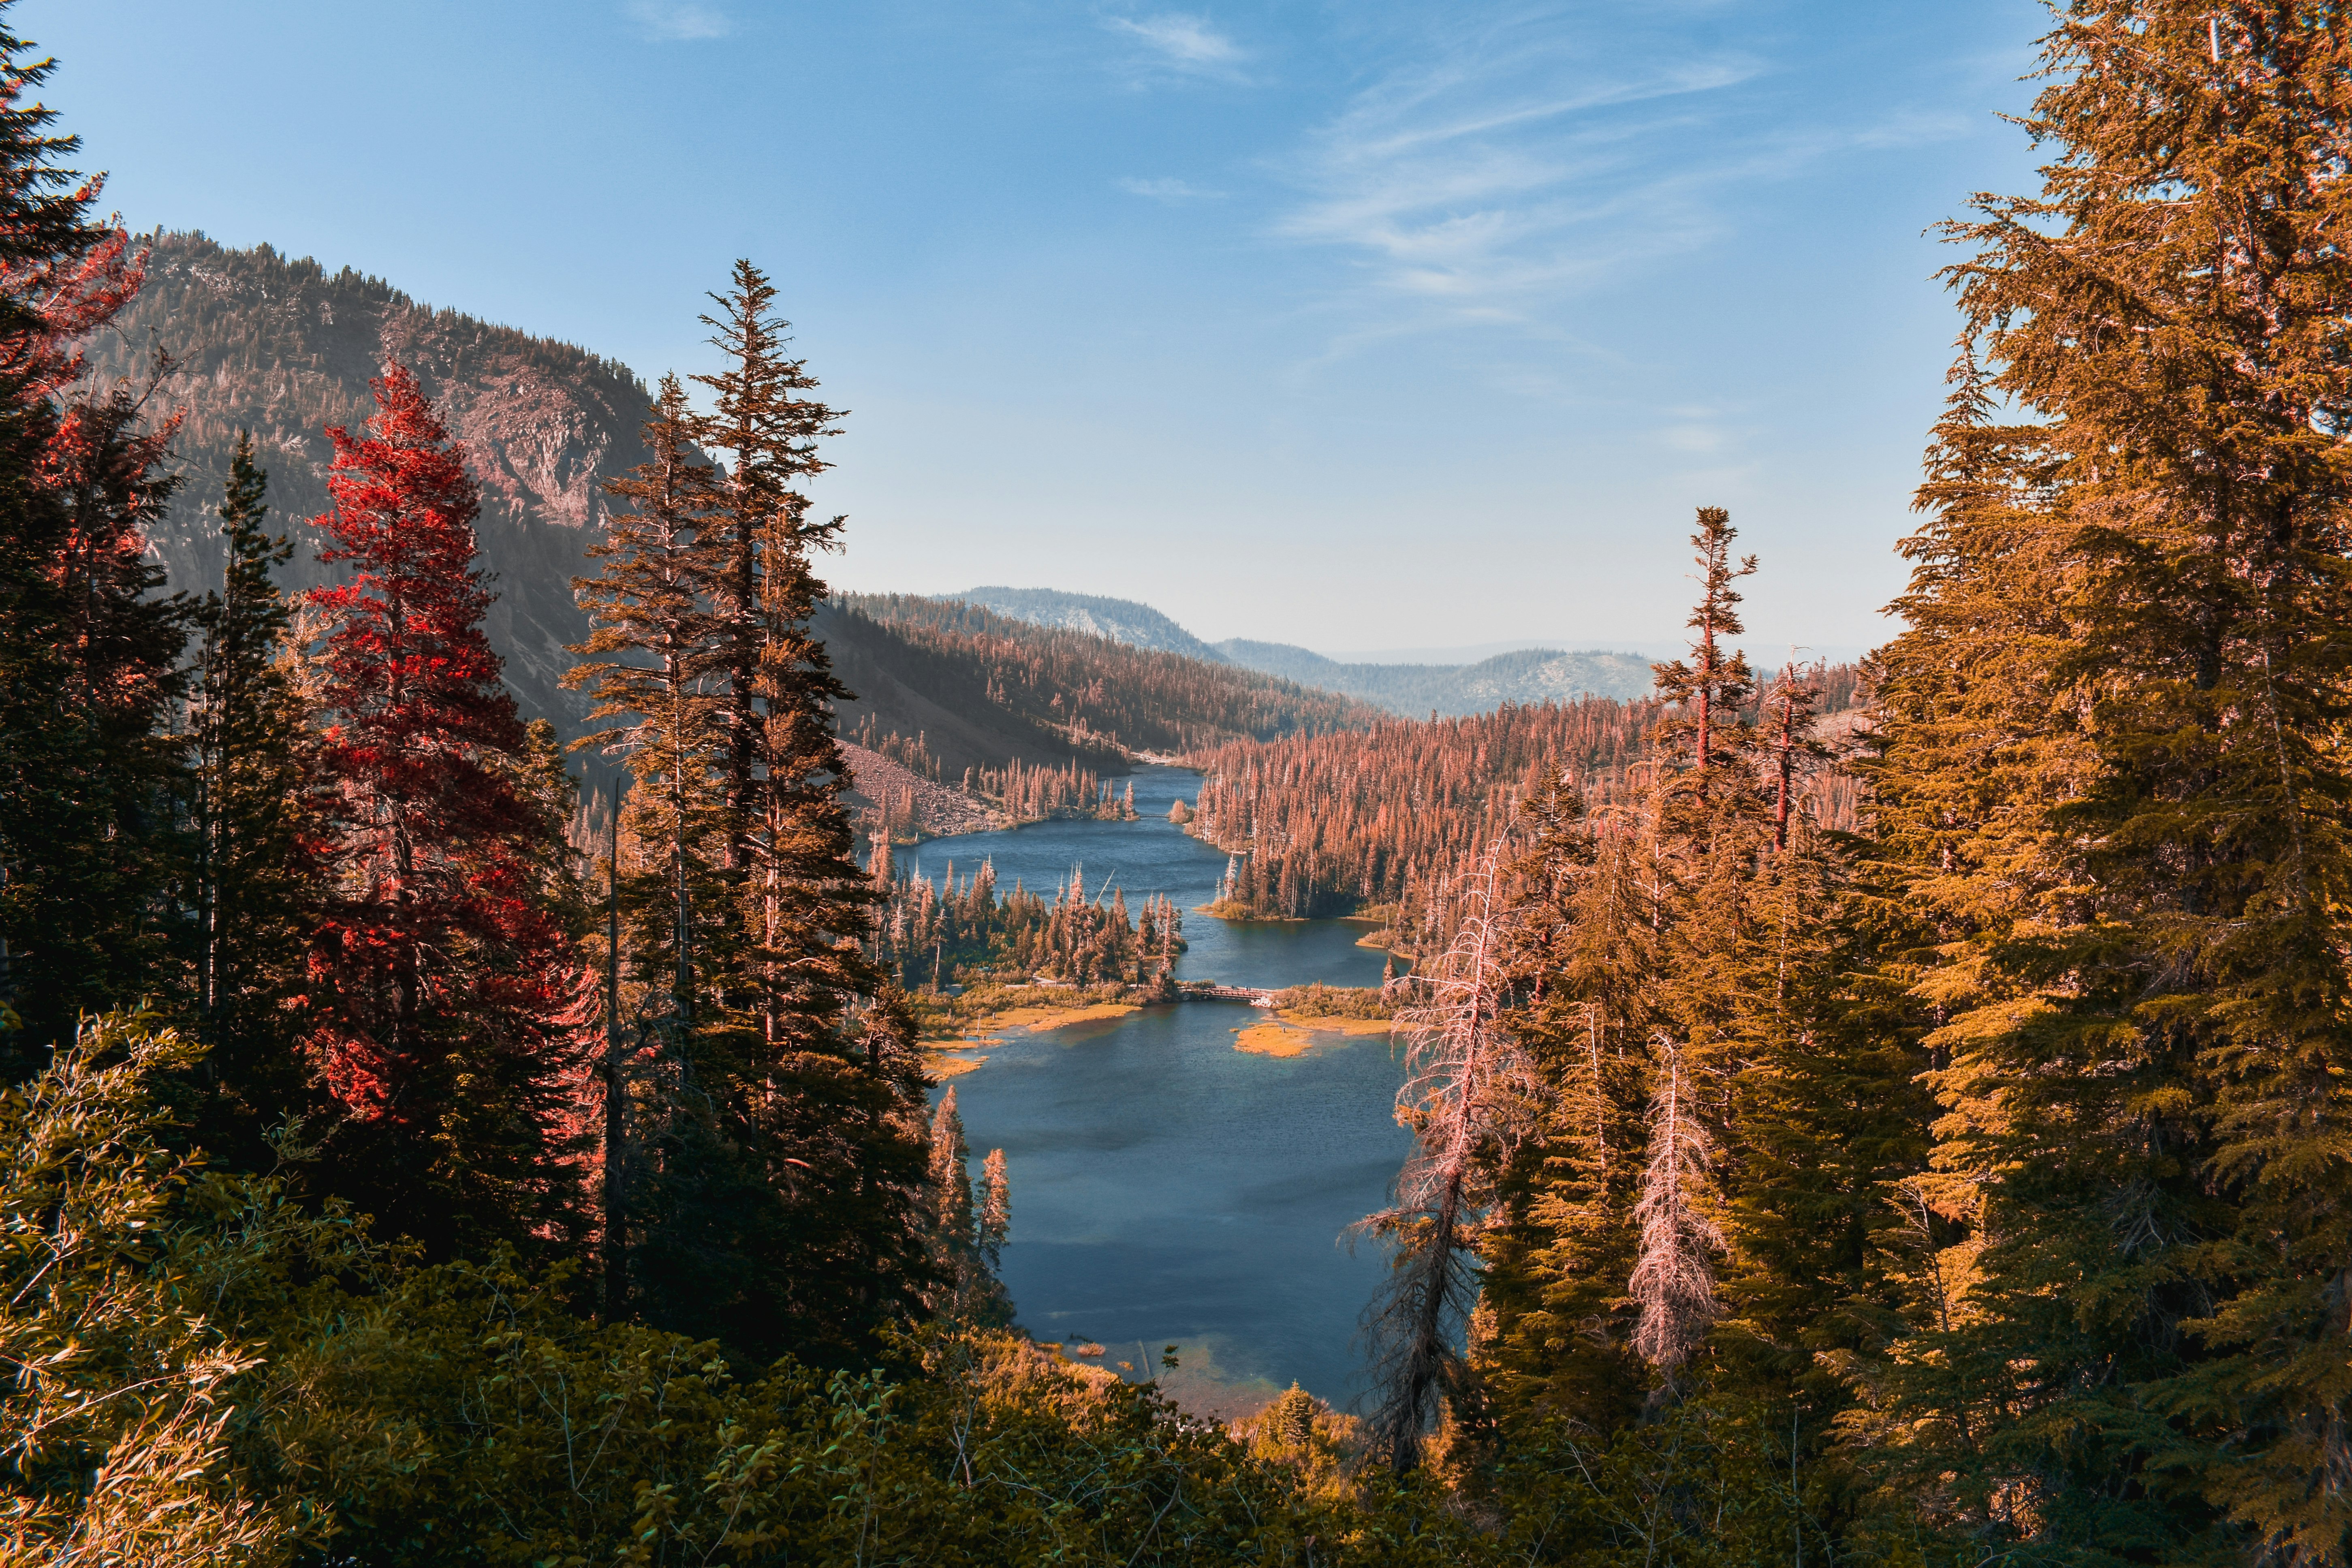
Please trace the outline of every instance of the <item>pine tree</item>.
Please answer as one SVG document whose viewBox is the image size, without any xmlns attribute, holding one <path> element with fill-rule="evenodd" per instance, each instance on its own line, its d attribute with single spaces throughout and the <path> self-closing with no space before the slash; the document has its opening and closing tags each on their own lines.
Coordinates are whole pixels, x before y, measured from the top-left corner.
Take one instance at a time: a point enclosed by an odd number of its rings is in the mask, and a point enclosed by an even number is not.
<svg viewBox="0 0 2352 1568">
<path fill-rule="evenodd" d="M 998 1258 L 1009 1221 L 1009 1198 L 1002 1151 L 992 1151 L 985 1166 L 983 1189 L 976 1194 L 969 1168 L 970 1151 L 952 1086 L 935 1109 L 927 1137 L 927 1178 L 924 1188 L 930 1273 L 939 1283 L 932 1299 L 936 1310 L 948 1317 L 964 1322 L 1010 1322 L 1011 1306 L 995 1277 Z"/>
<path fill-rule="evenodd" d="M 942 1097 L 932 1116 L 928 1135 L 928 1190 L 931 1226 L 950 1246 L 958 1245 L 971 1230 L 973 1194 L 968 1165 L 970 1152 L 957 1104 L 956 1091 L 950 1085 Z"/>
<path fill-rule="evenodd" d="M 1687 624 L 1696 634 L 1690 659 L 1654 666 L 1658 696 L 1676 707 L 1655 731 L 1654 741 L 1678 750 L 1687 745 L 1692 791 L 1704 804 L 1715 781 L 1743 753 L 1748 734 L 1738 722 L 1739 711 L 1753 699 L 1754 680 L 1742 650 L 1724 647 L 1723 641 L 1745 631 L 1737 608 L 1742 597 L 1732 584 L 1758 570 L 1753 554 L 1734 562 L 1729 546 L 1737 535 L 1724 509 L 1708 507 L 1697 510 L 1698 531 L 1690 538 L 1701 573 L 1702 595 Z"/>
<path fill-rule="evenodd" d="M 1632 1348 L 1664 1377 L 1661 1392 L 1672 1398 L 1677 1388 L 1676 1377 L 1721 1314 L 1713 1257 L 1727 1242 L 1713 1212 L 1721 1204 L 1712 1178 L 1718 1150 L 1701 1116 L 1681 1045 L 1662 1030 L 1656 1037 L 1658 1079 L 1653 1097 L 1648 1150 L 1633 1215 L 1642 1240 L 1627 1289 L 1639 1312 Z"/>
<path fill-rule="evenodd" d="M 730 293 L 711 295 L 722 316 L 701 318 L 726 363 L 724 370 L 693 378 L 714 394 L 714 411 L 694 421 L 693 437 L 705 449 L 726 453 L 730 460 L 708 522 L 721 555 L 715 587 L 725 679 L 726 776 L 730 868 L 748 878 L 761 809 L 756 796 L 766 735 L 761 711 L 763 684 L 786 676 L 767 667 L 790 652 L 769 646 L 798 602 L 823 596 L 807 577 L 807 556 L 836 542 L 845 519 L 814 521 L 795 489 L 797 480 L 824 470 L 815 443 L 835 432 L 838 412 L 795 395 L 816 387 L 802 362 L 784 357 L 787 322 L 771 312 L 777 294 L 768 279 L 746 258 L 737 260 Z M 768 579 L 782 574 L 772 592 Z"/>
<path fill-rule="evenodd" d="M 1391 1206 L 1362 1222 L 1361 1228 L 1390 1242 L 1391 1275 L 1363 1317 L 1374 1384 L 1368 1434 L 1373 1455 L 1401 1476 L 1421 1464 L 1426 1436 L 1453 1399 L 1467 1393 L 1466 1366 L 1457 1345 L 1478 1292 L 1477 1262 L 1480 1225 L 1498 1196 L 1498 1176 L 1507 1166 L 1542 1091 L 1532 1063 L 1505 1021 L 1509 914 L 1502 896 L 1498 854 L 1464 879 L 1454 943 L 1429 967 L 1429 1001 L 1398 1017 L 1407 1033 L 1406 1080 L 1397 1096 L 1397 1120 L 1414 1133 L 1414 1147 L 1397 1177 Z"/>
<path fill-rule="evenodd" d="M 714 393 L 714 411 L 695 423 L 696 438 L 730 459 L 709 517 L 726 555 L 717 585 L 718 641 L 726 681 L 728 857 L 757 952 L 744 976 L 765 1052 L 826 1053 L 845 1010 L 879 978 L 858 957 L 875 891 L 856 868 L 852 823 L 841 797 L 848 784 L 830 705 L 851 699 L 810 625 L 826 589 L 812 569 L 816 552 L 838 548 L 845 518 L 818 519 L 794 484 L 824 469 L 815 443 L 836 430 L 839 412 L 797 395 L 816 387 L 802 362 L 784 357 L 786 322 L 771 312 L 776 291 L 752 264 L 740 260 L 719 318 L 705 317 L 728 368 L 696 379 Z"/>
<path fill-rule="evenodd" d="M 1764 721 L 1759 737 L 1759 747 L 1769 755 L 1768 770 L 1773 796 L 1773 848 L 1777 854 L 1787 848 L 1803 770 L 1828 755 L 1827 748 L 1810 734 L 1821 696 L 1820 684 L 1801 679 L 1796 668 L 1785 668 L 1766 694 Z"/>
<path fill-rule="evenodd" d="M 747 1353 L 858 1354 L 857 1337 L 897 1311 L 917 1285 L 908 1259 L 920 1242 L 913 1205 L 921 1153 L 920 1087 L 902 1003 L 882 995 L 882 973 L 865 954 L 880 892 L 857 867 L 832 704 L 848 699 L 810 624 L 825 590 L 810 567 L 813 552 L 835 546 L 843 521 L 815 521 L 793 482 L 822 468 L 814 447 L 838 416 L 797 394 L 814 386 L 800 363 L 787 359 L 768 280 L 745 261 L 712 324 L 728 366 L 700 380 L 715 393 L 712 414 L 688 421 L 676 396 L 664 405 L 674 433 L 728 457 L 728 468 L 674 503 L 694 529 L 692 563 L 672 601 L 682 616 L 687 586 L 698 596 L 696 668 L 719 730 L 709 767 L 719 787 L 712 830 L 731 942 L 698 959 L 696 1016 L 677 1038 L 704 1110 L 673 1120 L 700 1141 L 693 1191 L 651 1205 L 704 1268 L 732 1283 L 679 1298 L 656 1321 L 719 1335 Z"/>
<path fill-rule="evenodd" d="M 587 552 L 601 563 L 599 575 L 573 582 L 593 628 L 565 684 L 591 689 L 597 701 L 592 719 L 615 721 L 578 742 L 623 756 L 639 785 L 629 797 L 627 827 L 637 864 L 621 890 L 629 926 L 628 950 L 641 987 L 668 993 L 688 1032 L 698 1016 L 715 1011 L 719 991 L 735 969 L 742 934 L 724 873 L 726 823 L 723 781 L 729 759 L 723 708 L 726 667 L 711 605 L 728 566 L 722 540 L 709 523 L 717 477 L 693 451 L 690 412 L 677 377 L 664 376 L 645 434 L 649 460 L 604 486 L 608 494 L 630 509 L 612 516 L 605 537 Z"/>
<path fill-rule="evenodd" d="M 119 226 L 95 219 L 103 180 L 67 170 L 79 139 L 54 133 L 56 114 L 35 97 L 54 66 L 0 25 L 0 1002 L 25 1028 L 10 1031 L 0 1069 L 16 1077 L 72 1039 L 79 1012 L 133 1002 L 151 988 L 176 984 L 182 931 L 169 896 L 178 870 L 177 746 L 163 733 L 177 691 L 184 605 L 152 596 L 161 575 L 145 556 L 145 531 L 175 482 L 159 472 L 166 433 L 143 429 L 144 396 L 128 386 L 96 395 L 70 391 L 84 364 L 74 344 L 117 314 L 142 285 L 142 261 Z"/>
<path fill-rule="evenodd" d="M 287 1025 L 289 1001 L 299 994 L 303 909 L 313 901 L 300 847 L 299 807 L 309 742 L 300 703 L 281 657 L 294 609 L 273 582 L 272 570 L 291 557 L 291 544 L 265 530 L 267 477 L 254 463 L 250 435 L 240 430 L 219 510 L 226 554 L 223 590 L 205 597 L 194 616 L 200 635 L 189 712 L 194 791 L 196 1022 L 209 1048 L 201 1074 L 211 1093 L 201 1114 L 209 1152 L 260 1159 L 259 1131 L 277 1118 L 308 1105 L 308 1081 Z"/>
<path fill-rule="evenodd" d="M 1943 1014 L 1934 1223 L 1970 1238 L 1979 1276 L 1949 1318 L 1921 1298 L 1919 1345 L 1887 1372 L 1895 1467 L 1953 1527 L 2085 1554 L 2124 1539 L 2179 1553 L 2234 1543 L 2283 1563 L 2344 1560 L 2352 1375 L 2341 1352 L 2352 1259 L 2352 1044 L 2345 1035 L 2346 724 L 2352 615 L 2346 595 L 2352 404 L 2352 261 L 2332 237 L 2344 221 L 2349 36 L 2333 6 L 2084 1 L 2045 40 L 2048 85 L 2024 125 L 2054 152 L 2037 197 L 1989 197 L 1948 235 L 1976 253 L 1951 271 L 1966 324 L 1954 397 L 1932 445 L 1904 636 L 1886 650 L 1879 814 L 1911 895 L 1934 921 L 1938 959 L 1916 986 Z"/>
<path fill-rule="evenodd" d="M 184 846 L 178 830 L 181 744 L 165 728 L 184 684 L 180 664 L 190 608 L 184 596 L 159 597 L 163 573 L 148 556 L 147 530 L 160 516 L 180 480 L 161 471 L 172 427 L 144 429 L 146 395 L 122 386 L 68 404 L 50 432 L 39 481 L 53 490 L 63 525 L 41 570 L 49 594 L 54 713 L 33 718 L 25 739 L 52 746 L 43 776 L 24 778 L 21 871 L 11 879 L 12 903 L 45 910 L 26 936 L 27 1018 L 45 1037 L 69 1037 L 75 1011 L 126 1004 L 149 986 L 177 982 L 185 952 L 167 900 Z"/>
<path fill-rule="evenodd" d="M 992 1149 L 983 1163 L 983 1191 L 976 1226 L 980 1251 L 992 1274 L 1000 1268 L 1002 1249 L 1009 1238 L 1011 1216 L 1009 1173 L 1003 1150 Z"/>
<path fill-rule="evenodd" d="M 1919 939 L 1894 905 L 1857 879 L 1838 843 L 1800 815 L 1745 890 L 1748 937 L 1730 971 L 1736 1005 L 1727 1024 L 1730 1079 L 1724 1119 L 1733 1161 L 1721 1217 L 1730 1246 L 1720 1276 L 1726 1318 L 1712 1339 L 1717 1394 L 1800 1412 L 1795 1437 L 1818 1475 L 1829 1474 L 1824 1447 L 1856 1397 L 1834 1370 L 1884 1344 L 1889 1326 L 1899 1323 L 1911 1241 L 1894 1200 L 1923 1170 L 1935 1107 L 1917 1079 L 1928 1064 L 1918 1042 L 1925 1026 L 1899 960 Z"/>
<path fill-rule="evenodd" d="M 583 1044 L 577 1014 L 588 980 L 550 895 L 549 864 L 562 826 L 523 727 L 480 624 L 492 598 L 475 563 L 476 485 L 411 374 L 394 364 L 374 384 L 379 412 L 362 437 L 334 428 L 333 510 L 315 521 L 335 542 L 321 560 L 350 566 L 350 581 L 309 595 L 326 619 L 318 854 L 332 878 L 326 916 L 310 951 L 312 1054 L 349 1121 L 328 1147 L 337 1182 L 387 1226 L 444 1253 L 530 1237 L 571 1221 L 577 1193 L 567 1116 Z"/>
</svg>

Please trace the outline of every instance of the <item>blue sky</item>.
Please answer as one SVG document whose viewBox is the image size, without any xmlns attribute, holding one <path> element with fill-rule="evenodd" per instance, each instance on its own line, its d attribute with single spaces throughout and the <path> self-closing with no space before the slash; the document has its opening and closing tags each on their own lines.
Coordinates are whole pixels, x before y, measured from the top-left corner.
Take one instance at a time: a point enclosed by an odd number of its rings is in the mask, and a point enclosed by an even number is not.
<svg viewBox="0 0 2352 1568">
<path fill-rule="evenodd" d="M 382 275 L 416 297 L 613 353 L 647 376 L 705 364 L 694 316 L 739 254 L 768 268 L 828 399 L 853 410 L 819 499 L 853 520 L 834 582 L 866 590 L 1045 584 L 1149 601 L 1209 638 L 1244 636 L 1339 650 L 1525 640 L 1654 647 L 1675 638 L 1689 595 L 1685 539 L 1694 506 L 1725 504 L 1764 567 L 1748 585 L 1751 648 L 1849 650 L 1883 639 L 1923 436 L 1940 402 L 1955 320 L 1933 272 L 1951 257 L 1923 232 L 1978 190 L 2029 187 L 2035 157 L 2012 125 L 2046 13 L 2026 0 L 1594 4 L 1084 4 L 1026 0 L 812 5 L 797 0 L 404 0 L 397 5 L 223 0 L 19 0 L 13 23 L 62 62 L 49 93 L 132 226 L 194 228 Z"/>
</svg>

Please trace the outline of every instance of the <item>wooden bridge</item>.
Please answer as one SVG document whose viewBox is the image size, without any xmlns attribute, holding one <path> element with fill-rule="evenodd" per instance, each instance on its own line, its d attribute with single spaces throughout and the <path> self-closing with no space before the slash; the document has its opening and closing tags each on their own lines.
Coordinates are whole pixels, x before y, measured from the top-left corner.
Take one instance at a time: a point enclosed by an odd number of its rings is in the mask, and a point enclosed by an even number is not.
<svg viewBox="0 0 2352 1568">
<path fill-rule="evenodd" d="M 1265 989 L 1236 987 L 1212 984 L 1191 983 L 1180 984 L 1179 998 L 1186 1000 L 1217 1000 L 1244 1002 L 1255 1006 L 1270 1007 L 1274 1005 L 1272 991 Z"/>
</svg>

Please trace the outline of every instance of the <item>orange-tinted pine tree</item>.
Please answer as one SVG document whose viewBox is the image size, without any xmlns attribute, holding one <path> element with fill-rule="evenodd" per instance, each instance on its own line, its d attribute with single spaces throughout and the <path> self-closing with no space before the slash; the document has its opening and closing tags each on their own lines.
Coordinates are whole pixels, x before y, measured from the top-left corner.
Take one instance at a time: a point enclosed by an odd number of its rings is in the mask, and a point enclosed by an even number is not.
<svg viewBox="0 0 2352 1568">
<path fill-rule="evenodd" d="M 1733 584 L 1757 571 L 1756 556 L 1733 559 L 1729 547 L 1737 533 L 1725 509 L 1708 507 L 1697 510 L 1698 531 L 1690 537 L 1701 574 L 1702 595 L 1687 623 L 1693 634 L 1691 658 L 1655 666 L 1657 695 L 1673 707 L 1655 738 L 1688 758 L 1692 791 L 1703 805 L 1715 780 L 1741 755 L 1751 731 L 1740 722 L 1741 712 L 1754 701 L 1755 683 L 1743 650 L 1725 647 L 1724 640 L 1745 631 L 1737 609 L 1742 598 Z"/>
<path fill-rule="evenodd" d="M 858 867 L 832 704 L 846 698 L 810 624 L 824 593 L 811 557 L 835 543 L 842 520 L 814 521 L 794 483 L 822 468 L 814 447 L 837 416 L 800 395 L 815 384 L 789 358 L 766 279 L 742 262 L 712 324 L 725 367 L 702 380 L 715 394 L 711 414 L 688 418 L 678 387 L 667 383 L 649 438 L 656 457 L 619 491 L 635 504 L 590 593 L 599 628 L 588 651 L 614 655 L 593 673 L 609 716 L 635 719 L 604 738 L 628 747 L 643 781 L 635 837 L 671 879 L 668 938 L 647 929 L 651 952 L 666 948 L 687 1008 L 664 1025 L 662 1060 L 648 1067 L 643 1190 L 628 1205 L 641 1234 L 630 1272 L 637 1308 L 652 1321 L 765 1358 L 788 1349 L 824 1359 L 864 1355 L 862 1336 L 926 1289 L 919 1224 L 924 1097 L 908 1017 L 865 952 L 881 892 Z M 722 470 L 701 468 L 688 443 L 726 455 Z"/>
<path fill-rule="evenodd" d="M 1941 1011 L 1931 1228 L 1975 1261 L 1962 1311 L 1947 1314 L 1923 1288 L 1915 1336 L 1887 1363 L 1878 1460 L 1911 1510 L 1991 1551 L 2087 1560 L 2129 1540 L 2147 1553 L 2339 1563 L 2352 1523 L 2352 1366 L 2343 1353 L 2352 1236 L 2352 1039 L 2347 1022 L 2352 779 L 2342 740 L 2352 716 L 2352 257 L 2335 237 L 2352 216 L 2352 30 L 2333 5 L 2087 0 L 2063 10 L 2044 44 L 2045 88 L 2022 122 L 2046 153 L 2038 195 L 1986 197 L 1948 235 L 1973 253 L 1950 270 L 1965 325 L 1953 398 L 1930 447 L 1904 634 L 1885 650 L 1877 813 L 1902 889 L 1929 926 L 1933 960 L 1915 984 Z"/>
<path fill-rule="evenodd" d="M 1373 1454 L 1400 1476 L 1421 1464 L 1427 1434 L 1465 1384 L 1466 1369 L 1458 1346 L 1478 1292 L 1477 1248 L 1484 1223 L 1498 1194 L 1497 1177 L 1507 1165 L 1543 1092 L 1532 1062 L 1507 1022 L 1510 923 L 1498 864 L 1499 846 L 1462 882 L 1454 942 L 1428 969 L 1425 1003 L 1399 1015 L 1407 1035 L 1406 1081 L 1397 1094 L 1397 1121 L 1413 1132 L 1414 1146 L 1396 1180 L 1391 1205 L 1362 1222 L 1362 1228 L 1387 1240 L 1392 1250 L 1390 1277 L 1364 1314 L 1364 1329 L 1374 1383 L 1369 1432 Z"/>
<path fill-rule="evenodd" d="M 316 521 L 334 542 L 321 559 L 348 568 L 349 581 L 309 595 L 325 621 L 317 854 L 327 868 L 326 912 L 310 949 L 310 1054 L 348 1119 L 328 1147 L 336 1184 L 387 1226 L 444 1253 L 530 1238 L 570 1222 L 577 1197 L 570 1118 L 585 1037 L 577 1014 L 589 979 L 547 891 L 546 864 L 562 821 L 531 778 L 530 745 L 480 624 L 492 597 L 475 564 L 476 485 L 411 374 L 395 364 L 374 384 L 379 412 L 361 436 L 334 428 L 333 510 Z"/>
<path fill-rule="evenodd" d="M 1633 1338 L 1633 1350 L 1664 1376 L 1659 1392 L 1670 1398 L 1675 1395 L 1679 1373 L 1722 1313 L 1716 1288 L 1715 1255 L 1726 1246 L 1715 1212 L 1720 1201 L 1713 1182 L 1717 1146 L 1705 1121 L 1680 1043 L 1662 1030 L 1656 1036 L 1656 1084 L 1652 1099 L 1648 1147 L 1633 1215 L 1641 1241 L 1627 1290 L 1639 1313 Z"/>
<path fill-rule="evenodd" d="M 667 994 L 689 1030 L 698 1016 L 698 964 L 709 971 L 714 992 L 742 944 L 726 875 L 724 776 L 729 754 L 723 704 L 726 671 L 711 607 L 728 557 L 708 518 L 717 477 L 694 453 L 684 391 L 675 376 L 665 376 L 645 432 L 650 459 L 604 488 L 625 510 L 613 515 L 605 537 L 588 552 L 601 565 L 598 576 L 574 582 L 593 628 L 565 683 L 592 689 L 598 703 L 591 717 L 607 723 L 578 742 L 621 755 L 639 784 L 628 797 L 626 825 L 635 862 L 620 894 L 629 926 L 625 948 L 640 989 Z"/>
</svg>

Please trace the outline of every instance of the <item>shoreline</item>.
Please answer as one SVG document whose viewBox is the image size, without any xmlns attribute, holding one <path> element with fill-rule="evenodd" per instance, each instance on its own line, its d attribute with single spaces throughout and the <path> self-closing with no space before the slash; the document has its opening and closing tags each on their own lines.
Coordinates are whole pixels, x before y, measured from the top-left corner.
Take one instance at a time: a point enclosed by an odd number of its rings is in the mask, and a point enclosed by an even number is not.
<svg viewBox="0 0 2352 1568">
<path fill-rule="evenodd" d="M 1236 1050 L 1279 1058 L 1301 1057 L 1318 1045 L 1346 1039 L 1393 1033 L 1393 1020 L 1350 1018 L 1326 1016 L 1298 1016 L 1277 1009 L 1271 1016 L 1234 1030 Z"/>
</svg>

